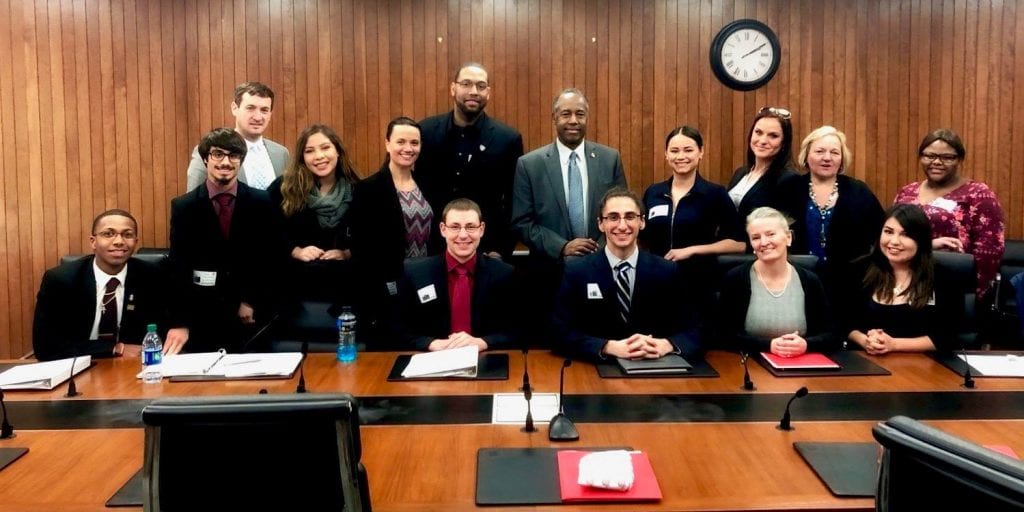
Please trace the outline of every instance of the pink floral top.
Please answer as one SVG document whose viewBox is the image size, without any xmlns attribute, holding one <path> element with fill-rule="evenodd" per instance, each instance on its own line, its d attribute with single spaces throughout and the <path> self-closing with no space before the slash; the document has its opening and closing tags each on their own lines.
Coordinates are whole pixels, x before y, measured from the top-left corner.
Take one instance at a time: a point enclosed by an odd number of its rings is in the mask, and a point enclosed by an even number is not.
<svg viewBox="0 0 1024 512">
<path fill-rule="evenodd" d="M 973 255 L 976 263 L 978 282 L 977 292 L 979 297 L 983 296 L 988 290 L 999 269 L 1005 246 L 1005 231 L 1003 210 L 996 196 L 986 184 L 970 180 L 964 184 L 928 205 L 920 205 L 918 198 L 921 182 L 907 184 L 897 194 L 894 204 L 906 203 L 919 204 L 931 221 L 933 238 L 946 237 L 958 237 L 964 248 L 965 252 Z"/>
</svg>

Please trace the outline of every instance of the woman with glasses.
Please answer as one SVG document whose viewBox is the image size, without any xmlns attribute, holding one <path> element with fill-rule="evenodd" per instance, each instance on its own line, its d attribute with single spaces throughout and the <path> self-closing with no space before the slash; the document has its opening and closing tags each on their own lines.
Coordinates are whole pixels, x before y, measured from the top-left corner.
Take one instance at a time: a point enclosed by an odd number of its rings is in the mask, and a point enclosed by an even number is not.
<svg viewBox="0 0 1024 512">
<path fill-rule="evenodd" d="M 756 115 L 749 131 L 748 136 L 746 163 L 735 171 L 727 186 L 731 198 L 738 211 L 740 220 L 745 218 L 756 208 L 773 204 L 775 190 L 778 183 L 787 176 L 796 174 L 791 158 L 792 134 L 791 113 L 785 109 L 773 107 L 763 107 Z"/>
<path fill-rule="evenodd" d="M 787 261 L 788 249 L 793 239 L 788 220 L 782 213 L 769 207 L 759 207 L 747 217 L 747 233 L 757 260 L 735 267 L 727 273 L 723 281 L 719 306 L 722 321 L 720 331 L 726 343 L 744 353 L 770 352 L 783 357 L 793 357 L 809 352 L 825 352 L 837 348 L 835 332 L 831 310 L 821 282 L 815 274 Z"/>
<path fill-rule="evenodd" d="M 1005 247 L 1003 211 L 997 197 L 986 184 L 962 176 L 959 172 L 966 153 L 965 148 L 959 136 L 950 129 L 938 129 L 926 135 L 919 146 L 918 157 L 925 176 L 925 181 L 911 183 L 903 187 L 896 196 L 894 204 L 915 204 L 920 206 L 931 222 L 933 236 L 932 249 L 968 253 L 974 257 L 977 273 L 977 293 L 980 298 L 986 294 L 999 268 Z"/>
<path fill-rule="evenodd" d="M 283 223 L 292 261 L 290 282 L 297 292 L 301 291 L 303 296 L 334 300 L 338 290 L 349 288 L 340 284 L 345 266 L 338 263 L 350 258 L 348 227 L 348 214 L 352 196 L 352 188 L 359 180 L 337 133 L 328 126 L 316 124 L 305 129 L 299 136 L 295 146 L 294 158 L 287 167 L 283 176 L 276 179 L 267 189 L 272 202 L 279 207 L 284 219 Z"/>
<path fill-rule="evenodd" d="M 363 294 L 369 304 L 364 305 L 364 314 L 361 322 L 376 323 L 391 305 L 389 299 L 397 294 L 397 281 L 401 278 L 404 259 L 428 255 L 434 221 L 434 211 L 414 178 L 414 167 L 421 150 L 420 126 L 412 119 L 402 116 L 389 121 L 385 137 L 386 158 L 380 170 L 354 187 L 351 215 L 352 256 L 364 285 Z M 364 328 L 376 331 L 376 326 L 363 324 Z"/>
<path fill-rule="evenodd" d="M 864 278 L 853 295 L 858 299 L 851 311 L 848 339 L 874 356 L 894 352 L 941 350 L 955 347 L 955 330 L 962 312 L 958 305 L 962 303 L 951 289 L 942 285 L 951 281 L 942 277 L 933 263 L 932 236 L 929 219 L 917 205 L 899 204 L 889 209 L 876 245 L 867 261 L 867 271 L 855 274 Z"/>
</svg>

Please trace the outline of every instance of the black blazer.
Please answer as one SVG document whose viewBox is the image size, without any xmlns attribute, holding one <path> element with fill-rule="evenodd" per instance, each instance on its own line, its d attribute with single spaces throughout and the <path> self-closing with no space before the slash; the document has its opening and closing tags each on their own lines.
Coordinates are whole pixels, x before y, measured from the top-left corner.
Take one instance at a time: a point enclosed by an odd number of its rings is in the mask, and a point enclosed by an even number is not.
<svg viewBox="0 0 1024 512">
<path fill-rule="evenodd" d="M 284 216 L 280 206 L 283 200 L 281 189 L 283 177 L 279 177 L 271 183 L 267 190 L 271 201 L 282 218 L 281 223 L 283 227 L 288 250 L 297 247 L 315 246 L 325 251 L 333 249 L 348 249 L 350 245 L 349 230 L 348 226 L 349 218 L 348 212 L 344 213 L 336 228 L 326 229 L 321 227 L 316 213 L 308 208 L 299 211 L 290 217 Z M 351 205 L 346 203 L 345 208 Z"/>
<path fill-rule="evenodd" d="M 775 192 L 778 184 L 788 177 L 797 175 L 797 171 L 788 165 L 781 170 L 774 172 L 767 172 L 751 187 L 737 206 L 738 212 L 741 222 L 745 224 L 746 217 L 756 208 L 764 206 L 772 206 L 776 205 Z M 727 191 L 735 187 L 750 171 L 750 166 L 744 165 L 735 170 L 726 187 Z"/>
<path fill-rule="evenodd" d="M 451 334 L 450 316 L 451 312 L 448 292 L 447 265 L 444 254 L 430 257 L 410 259 L 405 262 L 405 271 L 400 287 L 400 313 L 394 324 L 399 330 L 398 337 L 402 340 L 405 350 L 410 346 L 425 351 L 432 340 L 447 337 Z M 512 313 L 520 306 L 513 266 L 478 253 L 475 269 L 471 302 L 471 323 L 473 334 L 487 342 L 489 349 L 499 349 L 510 348 L 518 340 L 518 323 L 522 320 Z M 434 286 L 436 298 L 425 303 L 420 300 L 417 291 L 430 285 Z"/>
<path fill-rule="evenodd" d="M 691 293 L 681 281 L 675 264 L 644 251 L 640 251 L 637 264 L 629 324 L 623 322 L 619 313 L 615 284 L 605 250 L 601 250 L 586 256 L 567 260 L 564 274 L 556 302 L 553 318 L 557 343 L 560 351 L 573 356 L 598 360 L 601 356 L 601 350 L 608 340 L 624 338 L 638 333 L 667 338 L 685 358 L 700 353 L 699 323 L 694 308 L 685 298 Z M 601 298 L 589 298 L 587 286 L 596 283 L 601 293 Z"/>
<path fill-rule="evenodd" d="M 474 125 L 479 131 L 479 144 L 474 148 L 468 163 L 462 164 L 455 154 L 457 128 L 454 124 L 452 111 L 421 120 L 422 149 L 415 166 L 416 178 L 438 216 L 448 202 L 461 197 L 472 199 L 480 205 L 487 228 L 485 235 L 481 241 L 481 252 L 497 251 L 506 257 L 511 254 L 517 239 L 510 226 L 513 182 L 517 160 L 524 153 L 522 137 L 515 129 L 482 112 Z"/>
<path fill-rule="evenodd" d="M 97 293 L 93 264 L 95 256 L 89 255 L 47 270 L 43 277 L 37 298 L 33 326 L 33 346 L 37 359 L 44 361 L 83 355 L 98 357 L 111 357 L 115 342 L 89 339 L 96 312 Z M 124 285 L 124 299 L 121 308 L 119 340 L 126 343 L 141 344 L 148 323 L 157 323 L 161 335 L 165 336 L 170 322 L 167 312 L 167 293 L 166 278 L 155 265 L 130 257 Z"/>
<path fill-rule="evenodd" d="M 719 304 L 719 308 L 721 320 L 719 332 L 725 342 L 732 348 L 749 353 L 770 351 L 770 339 L 757 337 L 747 333 L 744 327 L 749 306 L 751 287 L 750 270 L 754 262 L 751 261 L 730 270 L 723 279 Z M 804 338 L 807 342 L 807 352 L 829 352 L 839 348 L 835 324 L 831 308 L 822 283 L 814 273 L 798 265 L 793 265 L 804 293 L 804 309 L 807 326 Z"/>
<path fill-rule="evenodd" d="M 839 195 L 833 210 L 827 250 L 826 266 L 834 271 L 847 265 L 858 257 L 868 254 L 879 238 L 884 220 L 884 210 L 876 197 L 864 182 L 841 173 L 837 178 Z M 776 208 L 793 219 L 793 245 L 789 252 L 796 254 L 809 254 L 806 215 L 808 205 L 810 173 L 786 178 L 780 183 L 776 192 Z"/>
<path fill-rule="evenodd" d="M 252 305 L 257 323 L 269 320 L 277 305 L 278 276 L 286 260 L 287 250 L 280 222 L 281 217 L 265 191 L 253 189 L 239 182 L 229 238 L 225 239 L 221 233 L 218 219 L 205 185 L 172 200 L 170 227 L 170 260 L 173 270 L 181 317 L 186 319 L 191 326 L 198 318 L 208 317 L 216 311 L 236 313 L 241 301 Z M 194 270 L 217 271 L 216 285 L 212 287 L 199 286 L 192 281 Z"/>
</svg>

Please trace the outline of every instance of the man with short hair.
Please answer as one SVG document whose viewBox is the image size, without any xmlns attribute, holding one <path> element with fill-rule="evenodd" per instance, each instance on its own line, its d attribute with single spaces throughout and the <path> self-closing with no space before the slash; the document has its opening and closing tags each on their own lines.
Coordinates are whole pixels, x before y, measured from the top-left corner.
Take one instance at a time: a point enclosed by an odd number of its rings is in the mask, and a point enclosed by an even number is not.
<svg viewBox="0 0 1024 512">
<path fill-rule="evenodd" d="M 453 199 L 464 197 L 476 201 L 491 228 L 481 242 L 481 250 L 488 255 L 509 257 L 514 247 L 516 238 L 510 227 L 512 187 L 517 159 L 524 153 L 521 134 L 513 128 L 487 115 L 484 110 L 494 87 L 485 68 L 479 63 L 471 62 L 462 65 L 456 72 L 449 88 L 454 104 L 452 111 L 427 118 L 421 121 L 422 150 L 416 164 L 416 180 L 423 188 L 431 204 L 446 204 Z"/>
<path fill-rule="evenodd" d="M 692 306 L 687 303 L 688 290 L 680 280 L 675 263 L 638 249 L 638 234 L 645 226 L 644 208 L 636 193 L 624 190 L 614 190 L 606 194 L 598 206 L 598 227 L 608 240 L 605 249 L 568 261 L 557 298 L 553 322 L 562 351 L 574 356 L 594 360 L 615 357 L 627 359 L 655 359 L 671 353 L 681 354 L 684 358 L 699 355 L 700 345 L 698 323 Z"/>
<path fill-rule="evenodd" d="M 179 324 L 171 322 L 167 309 L 168 304 L 167 279 L 155 265 L 133 257 L 139 239 L 137 222 L 129 212 L 117 208 L 100 213 L 93 221 L 89 239 L 93 254 L 70 261 L 48 270 L 43 277 L 37 298 L 33 327 L 33 346 L 36 358 L 42 361 L 88 355 L 95 357 L 137 356 L 148 323 L 157 324 L 165 339 L 164 353 L 175 354 L 188 338 L 188 330 Z"/>
<path fill-rule="evenodd" d="M 247 154 L 242 170 L 238 175 L 239 182 L 247 184 L 250 188 L 265 190 L 277 177 L 282 175 L 288 162 L 289 152 L 283 145 L 263 137 L 272 116 L 274 100 L 274 92 L 267 86 L 259 82 L 244 82 L 236 87 L 230 107 L 235 121 L 234 129 L 245 141 L 247 148 Z M 207 180 L 207 168 L 197 146 L 193 150 L 187 173 L 186 192 L 194 190 Z"/>
<path fill-rule="evenodd" d="M 287 252 L 280 218 L 265 191 L 253 189 L 238 180 L 238 173 L 247 157 L 248 147 L 240 134 L 228 128 L 218 128 L 204 136 L 197 148 L 207 171 L 205 184 L 171 201 L 170 258 L 175 274 L 179 307 L 190 328 L 189 351 L 196 352 L 224 349 L 231 351 L 245 350 L 252 334 L 272 319 L 275 312 L 275 292 Z"/>
<path fill-rule="evenodd" d="M 444 209 L 439 229 L 446 242 L 446 252 L 442 255 L 406 260 L 404 277 L 400 285 L 399 339 L 419 350 L 434 351 L 473 345 L 480 351 L 498 348 L 508 348 L 516 339 L 514 324 L 517 320 L 514 310 L 517 296 L 513 267 L 497 259 L 479 256 L 478 251 L 485 229 L 479 206 L 472 200 L 462 198 L 451 201 Z"/>
</svg>

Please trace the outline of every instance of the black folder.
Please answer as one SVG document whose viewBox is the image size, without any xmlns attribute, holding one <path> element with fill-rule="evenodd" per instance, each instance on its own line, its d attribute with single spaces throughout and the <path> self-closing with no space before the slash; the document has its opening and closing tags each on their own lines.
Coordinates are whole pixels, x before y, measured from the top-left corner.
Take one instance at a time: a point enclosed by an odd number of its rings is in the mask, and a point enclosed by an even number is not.
<svg viewBox="0 0 1024 512">
<path fill-rule="evenodd" d="M 412 356 L 407 354 L 398 356 L 386 380 L 395 382 L 402 381 L 426 381 L 449 380 L 509 380 L 509 355 L 502 353 L 483 353 L 479 355 L 477 375 L 473 377 L 420 377 L 404 378 L 401 374 L 408 364 Z"/>
<path fill-rule="evenodd" d="M 29 451 L 29 448 L 19 447 L 15 447 L 11 448 L 0 448 L 0 470 L 1 470 L 15 461 Z"/>
<path fill-rule="evenodd" d="M 880 446 L 875 443 L 813 442 L 794 442 L 793 446 L 834 495 L 841 497 L 874 497 L 877 485 Z"/>
<path fill-rule="evenodd" d="M 557 454 L 562 448 L 480 448 L 477 457 L 476 505 L 550 505 L 562 503 L 559 484 Z M 598 450 L 633 450 L 628 447 L 592 447 L 582 448 L 572 447 L 573 450 L 593 451 Z"/>
<path fill-rule="evenodd" d="M 770 373 L 776 377 L 803 377 L 826 376 L 859 376 L 882 375 L 891 375 L 891 372 L 867 359 L 855 351 L 840 351 L 824 354 L 829 358 L 840 365 L 840 369 L 776 369 L 762 357 L 758 354 L 753 358 Z"/>
<path fill-rule="evenodd" d="M 687 360 L 691 366 L 690 371 L 683 371 L 675 373 L 655 373 L 633 374 L 626 373 L 619 365 L 615 359 L 598 362 L 596 366 L 599 376 L 603 378 L 679 378 L 702 377 L 719 377 L 718 373 L 703 357 L 693 357 Z"/>
<path fill-rule="evenodd" d="M 143 470 L 140 469 L 120 488 L 115 493 L 105 504 L 106 507 L 139 507 L 143 505 Z"/>
</svg>

